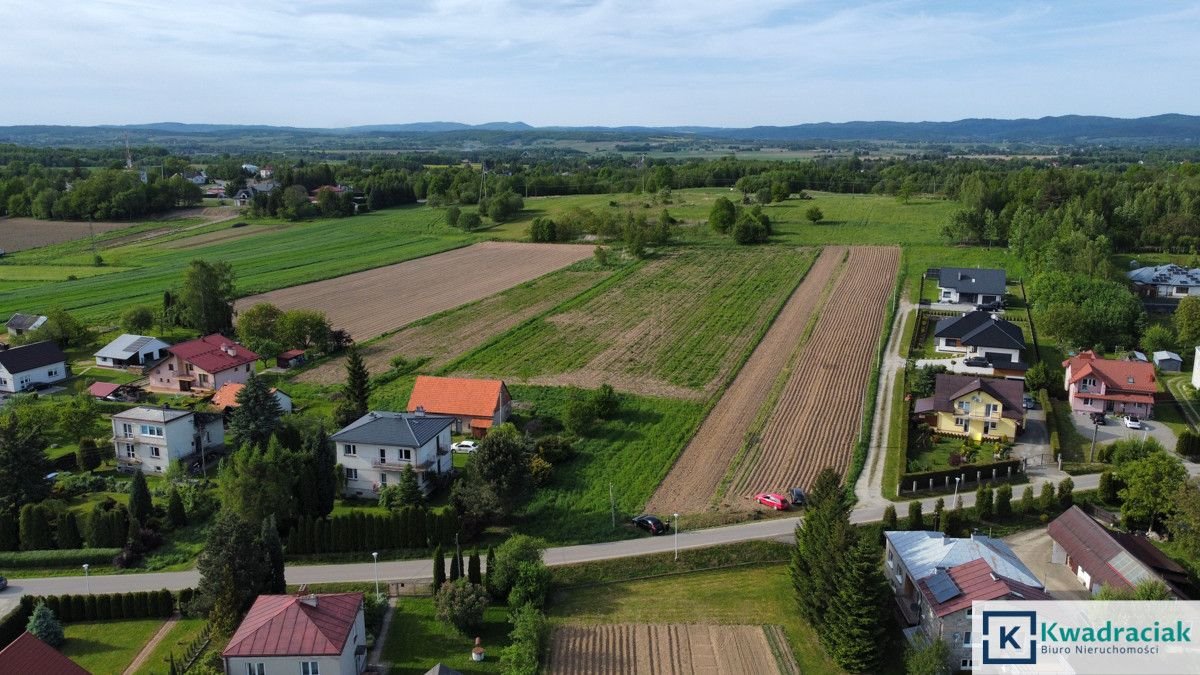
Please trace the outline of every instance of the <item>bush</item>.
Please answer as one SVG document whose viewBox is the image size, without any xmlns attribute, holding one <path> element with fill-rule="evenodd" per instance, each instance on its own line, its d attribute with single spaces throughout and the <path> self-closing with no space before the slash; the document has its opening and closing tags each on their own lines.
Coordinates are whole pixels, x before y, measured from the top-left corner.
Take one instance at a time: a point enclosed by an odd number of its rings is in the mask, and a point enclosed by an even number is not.
<svg viewBox="0 0 1200 675">
<path fill-rule="evenodd" d="M 502 671 L 508 675 L 536 675 L 539 671 L 539 659 L 548 632 L 546 619 L 543 613 L 531 605 L 523 605 L 513 612 L 513 629 L 510 634 L 510 644 L 501 651 Z"/>
<path fill-rule="evenodd" d="M 1107 504 L 1115 504 L 1118 499 L 1118 485 L 1112 470 L 1106 470 L 1101 473 L 1098 486 L 1098 493 L 1101 500 Z"/>
<path fill-rule="evenodd" d="M 545 544 L 537 539 L 524 535 L 514 535 L 501 544 L 496 550 L 494 565 L 495 569 L 488 568 L 491 588 L 498 600 L 507 600 L 509 594 L 517 580 L 520 563 L 541 563 Z"/>
<path fill-rule="evenodd" d="M 438 619 L 453 626 L 462 633 L 466 634 L 471 630 L 482 625 L 484 612 L 488 604 L 488 593 L 480 586 L 471 584 L 464 579 L 453 582 L 445 582 L 437 594 L 436 605 L 436 615 Z"/>
<path fill-rule="evenodd" d="M 1059 508 L 1065 510 L 1070 508 L 1073 504 L 1073 480 L 1068 476 L 1059 483 L 1058 490 L 1058 504 Z"/>
<path fill-rule="evenodd" d="M 1004 520 L 1009 518 L 1012 514 L 1012 486 L 1006 483 L 999 486 L 995 492 L 995 505 L 994 509 L 997 519 Z"/>
<path fill-rule="evenodd" d="M 1177 441 L 1176 452 L 1187 457 L 1195 457 L 1200 455 L 1200 435 L 1194 432 L 1189 429 L 1185 429 L 1180 435 Z"/>
<path fill-rule="evenodd" d="M 60 568 L 65 567 L 78 567 L 85 563 L 96 565 L 105 565 L 121 550 L 116 548 L 89 548 L 87 549 L 61 550 L 43 550 L 11 552 L 0 552 L 0 569 Z"/>
<path fill-rule="evenodd" d="M 510 605 L 518 607 L 526 605 L 531 605 L 539 609 L 543 607 L 549 590 L 551 579 L 551 574 L 548 568 L 540 560 L 535 562 L 522 562 L 518 564 L 515 581 L 509 594 L 508 601 Z"/>
<path fill-rule="evenodd" d="M 1038 502 L 1038 509 L 1044 514 L 1051 512 L 1057 504 L 1055 496 L 1055 487 L 1051 482 L 1045 482 L 1042 487 Z"/>
<path fill-rule="evenodd" d="M 39 603 L 35 608 L 26 626 L 26 630 L 47 644 L 53 647 L 60 647 L 65 640 L 62 625 L 45 603 Z"/>
<path fill-rule="evenodd" d="M 536 441 L 535 448 L 536 453 L 551 464 L 558 464 L 571 458 L 576 452 L 571 438 L 563 435 L 548 435 L 540 438 Z"/>
</svg>

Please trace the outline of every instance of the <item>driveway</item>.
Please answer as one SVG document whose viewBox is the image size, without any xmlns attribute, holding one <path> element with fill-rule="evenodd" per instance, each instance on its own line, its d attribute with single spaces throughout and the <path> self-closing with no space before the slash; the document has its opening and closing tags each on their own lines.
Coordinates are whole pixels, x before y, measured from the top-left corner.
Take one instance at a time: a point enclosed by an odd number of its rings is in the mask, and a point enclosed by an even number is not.
<svg viewBox="0 0 1200 675">
<path fill-rule="evenodd" d="M 1026 410 L 1025 432 L 1016 438 L 1012 454 L 1014 458 L 1030 458 L 1050 454 L 1046 421 L 1045 410 Z"/>
<path fill-rule="evenodd" d="M 1143 420 L 1143 430 L 1136 430 L 1125 427 L 1123 419 L 1111 414 L 1106 417 L 1106 425 L 1095 428 L 1097 447 L 1118 440 L 1132 438 L 1140 439 L 1146 436 L 1154 438 L 1169 450 L 1174 450 L 1177 438 L 1175 434 L 1166 424 L 1156 420 Z M 1071 418 L 1080 434 L 1089 446 L 1093 435 L 1094 428 L 1088 415 L 1080 413 L 1072 413 Z"/>
<path fill-rule="evenodd" d="M 968 357 L 964 355 L 951 358 L 927 359 L 918 359 L 915 364 L 919 367 L 934 365 L 938 365 L 945 366 L 950 373 L 963 374 L 970 374 L 986 376 L 990 376 L 994 375 L 994 370 L 991 366 L 979 367 L 973 367 L 964 365 L 963 360 Z"/>
<path fill-rule="evenodd" d="M 1065 564 L 1051 562 L 1052 541 L 1048 534 L 1045 527 L 1021 532 L 1002 538 L 1009 545 L 1017 556 L 1035 575 L 1045 586 L 1047 592 L 1057 600 L 1088 600 L 1091 596 Z"/>
</svg>

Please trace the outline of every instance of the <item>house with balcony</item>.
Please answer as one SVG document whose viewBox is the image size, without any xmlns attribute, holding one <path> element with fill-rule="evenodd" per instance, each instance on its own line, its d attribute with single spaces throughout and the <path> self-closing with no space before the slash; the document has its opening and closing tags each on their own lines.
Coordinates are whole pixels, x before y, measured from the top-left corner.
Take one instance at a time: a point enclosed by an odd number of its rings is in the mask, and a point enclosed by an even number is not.
<svg viewBox="0 0 1200 675">
<path fill-rule="evenodd" d="M 985 304 L 1003 300 L 1006 289 L 1006 274 L 1004 270 L 995 269 L 942 267 L 936 270 L 938 293 L 938 301 L 944 303 Z"/>
<path fill-rule="evenodd" d="M 436 477 L 452 467 L 451 448 L 451 430 L 456 419 L 450 416 L 426 414 L 422 411 L 408 412 L 372 411 L 332 435 L 331 439 L 335 444 L 338 463 L 342 465 L 346 479 L 344 494 L 348 496 L 365 497 L 375 496 L 384 487 L 397 484 L 404 470 L 411 465 L 416 473 L 419 486 L 427 494 L 433 490 Z"/>
<path fill-rule="evenodd" d="M 221 654 L 225 675 L 358 675 L 364 671 L 367 654 L 363 593 L 332 593 L 330 594 L 262 595 L 257 598 Z"/>
<path fill-rule="evenodd" d="M 904 632 L 911 642 L 919 635 L 930 641 L 942 639 L 949 647 L 948 664 L 952 671 L 973 669 L 972 648 L 978 637 L 972 635 L 972 602 L 999 600 L 1052 600 L 1042 583 L 1003 541 L 978 534 L 965 538 L 952 538 L 932 531 L 889 531 L 885 533 L 885 554 L 884 571 L 906 625 Z"/>
<path fill-rule="evenodd" d="M 986 378 L 967 375 L 937 374 L 933 396 L 915 401 L 913 411 L 939 434 L 966 437 L 976 441 L 986 439 L 1013 439 L 1025 429 L 1025 410 L 1023 406 L 1024 386 L 1023 380 Z"/>
<path fill-rule="evenodd" d="M 119 469 L 127 471 L 137 470 L 146 473 L 165 473 L 171 462 L 181 462 L 187 465 L 211 451 L 216 452 L 224 447 L 224 425 L 221 415 L 203 413 L 166 407 L 139 406 L 113 415 L 111 420 L 113 429 L 113 442 Z"/>
<path fill-rule="evenodd" d="M 1091 413 L 1095 412 L 1151 418 L 1157 389 L 1155 366 L 1146 362 L 1105 359 L 1088 350 L 1062 362 L 1065 372 L 1064 387 L 1068 393 L 1072 411 L 1078 413 Z"/>
<path fill-rule="evenodd" d="M 193 393 L 212 394 L 229 382 L 244 384 L 249 379 L 259 355 L 234 341 L 217 334 L 213 334 L 167 347 L 167 356 L 149 366 L 147 388 L 152 391 L 166 393 Z"/>
</svg>

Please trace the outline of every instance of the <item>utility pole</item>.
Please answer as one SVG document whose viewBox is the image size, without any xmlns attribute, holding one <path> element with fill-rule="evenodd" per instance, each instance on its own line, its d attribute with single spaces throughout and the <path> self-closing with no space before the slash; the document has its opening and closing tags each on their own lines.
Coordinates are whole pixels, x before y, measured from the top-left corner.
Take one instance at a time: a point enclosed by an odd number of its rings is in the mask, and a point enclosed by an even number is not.
<svg viewBox="0 0 1200 675">
<path fill-rule="evenodd" d="M 612 524 L 613 529 L 617 528 L 616 527 L 616 522 L 615 499 L 613 489 L 613 484 L 610 480 L 609 492 L 610 496 L 610 508 L 611 512 Z"/>
<path fill-rule="evenodd" d="M 1089 458 L 1089 463 L 1094 462 L 1094 458 L 1098 432 L 1098 425 L 1094 423 L 1094 429 Z"/>
</svg>

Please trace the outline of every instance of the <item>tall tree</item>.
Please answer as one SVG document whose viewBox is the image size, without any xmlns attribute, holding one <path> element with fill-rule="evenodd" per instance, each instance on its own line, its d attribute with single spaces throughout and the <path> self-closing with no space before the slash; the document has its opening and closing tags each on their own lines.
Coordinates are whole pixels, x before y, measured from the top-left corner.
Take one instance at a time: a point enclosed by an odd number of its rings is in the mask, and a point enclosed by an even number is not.
<svg viewBox="0 0 1200 675">
<path fill-rule="evenodd" d="M 467 576 L 469 583 L 478 585 L 483 583 L 480 565 L 480 559 L 478 547 L 471 552 L 468 562 Z"/>
<path fill-rule="evenodd" d="M 239 312 L 237 323 L 237 338 L 250 349 L 260 354 L 273 354 L 278 351 L 279 343 L 276 336 L 276 324 L 283 313 L 279 308 L 269 303 L 259 303 Z"/>
<path fill-rule="evenodd" d="M 261 450 L 265 448 L 279 425 L 282 409 L 275 395 L 265 380 L 251 374 L 244 387 L 237 393 L 236 401 L 238 405 L 231 414 L 229 424 L 230 430 L 240 444 Z"/>
<path fill-rule="evenodd" d="M 1185 346 L 1200 344 L 1200 297 L 1194 296 L 1188 296 L 1181 300 L 1172 316 L 1178 343 Z"/>
<path fill-rule="evenodd" d="M 177 488 L 172 486 L 169 491 L 168 499 L 167 518 L 167 523 L 170 528 L 175 529 L 185 526 L 188 522 L 185 508 L 180 494 Z"/>
<path fill-rule="evenodd" d="M 1122 521 L 1136 527 L 1143 527 L 1153 530 L 1175 510 L 1175 499 L 1181 487 L 1186 484 L 1188 473 L 1178 458 L 1159 450 L 1140 460 L 1132 461 L 1121 468 L 1120 476 L 1125 486 L 1120 492 Z"/>
<path fill-rule="evenodd" d="M 23 506 L 20 512 L 20 541 L 22 550 L 43 550 L 55 548 L 49 522 L 47 517 L 46 508 L 39 504 L 30 503 Z"/>
<path fill-rule="evenodd" d="M 77 441 L 94 434 L 96 422 L 100 419 L 100 410 L 95 398 L 87 394 L 80 394 L 66 400 L 57 407 L 58 426 L 64 437 Z"/>
<path fill-rule="evenodd" d="M 153 507 L 152 500 L 144 474 L 140 471 L 135 471 L 129 487 L 129 510 L 132 517 L 142 523 L 148 522 L 153 513 Z"/>
<path fill-rule="evenodd" d="M 314 459 L 314 475 L 312 479 L 316 484 L 317 511 L 311 515 L 322 518 L 332 512 L 337 494 L 338 482 L 335 448 L 322 425 L 318 427 L 306 437 L 304 448 Z"/>
<path fill-rule="evenodd" d="M 40 502 L 49 495 L 51 484 L 44 477 L 52 471 L 52 466 L 44 451 L 46 446 L 39 426 L 31 420 L 25 420 L 10 410 L 0 414 L 0 509 L 15 517 L 21 505 Z"/>
<path fill-rule="evenodd" d="M 339 427 L 343 427 L 365 415 L 369 410 L 370 385 L 369 374 L 362 356 L 356 346 L 352 346 L 349 351 L 346 365 L 347 379 L 342 391 L 343 399 L 338 405 L 335 411 L 335 422 Z"/>
<path fill-rule="evenodd" d="M 267 561 L 267 570 L 264 576 L 264 588 L 263 592 L 273 594 L 282 594 L 286 592 L 284 553 L 283 544 L 278 531 L 275 516 L 272 514 L 263 520 L 259 540 Z"/>
<path fill-rule="evenodd" d="M 848 521 L 849 507 L 845 498 L 845 489 L 837 472 L 826 467 L 818 475 L 809 493 L 804 523 L 796 529 L 796 548 L 793 552 L 790 572 L 802 615 L 818 630 L 823 626 L 828 608 L 835 596 L 837 573 L 849 544 L 850 528 Z"/>
<path fill-rule="evenodd" d="M 233 325 L 234 271 L 229 262 L 222 260 L 213 263 L 198 259 L 190 262 L 184 273 L 183 283 L 179 295 L 179 301 L 183 308 L 183 317 L 187 325 L 203 333 L 231 333 Z"/>
<path fill-rule="evenodd" d="M 835 596 L 829 607 L 822 634 L 828 651 L 837 664 L 851 673 L 877 673 L 883 656 L 885 625 L 883 609 L 887 603 L 889 593 L 886 581 L 882 575 L 879 550 L 876 544 L 868 538 L 859 536 L 842 561 L 838 576 Z"/>
<path fill-rule="evenodd" d="M 1187 483 L 1179 487 L 1174 499 L 1176 508 L 1167 521 L 1167 529 L 1172 539 L 1181 549 L 1189 560 L 1200 560 L 1200 488 L 1194 483 Z"/>
<path fill-rule="evenodd" d="M 196 568 L 200 575 L 193 608 L 204 613 L 220 605 L 233 613 L 235 626 L 238 613 L 247 610 L 256 596 L 264 592 L 271 577 L 269 558 L 254 527 L 230 511 L 223 510 L 217 514 L 207 532 L 204 546 L 197 560 Z"/>
<path fill-rule="evenodd" d="M 908 519 L 906 529 L 913 531 L 925 530 L 925 526 L 923 516 L 922 504 L 920 500 L 914 500 L 909 502 L 908 513 Z"/>
<path fill-rule="evenodd" d="M 218 493 L 222 506 L 248 523 L 260 523 L 268 516 L 273 515 L 282 522 L 291 522 L 296 513 L 294 487 L 296 478 L 292 456 L 272 438 L 265 453 L 245 446 L 223 461 L 218 484 Z"/>
<path fill-rule="evenodd" d="M 434 593 L 439 592 L 446 580 L 446 568 L 444 552 L 440 544 L 435 547 L 433 555 L 433 589 Z"/>
</svg>

